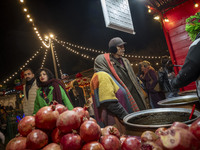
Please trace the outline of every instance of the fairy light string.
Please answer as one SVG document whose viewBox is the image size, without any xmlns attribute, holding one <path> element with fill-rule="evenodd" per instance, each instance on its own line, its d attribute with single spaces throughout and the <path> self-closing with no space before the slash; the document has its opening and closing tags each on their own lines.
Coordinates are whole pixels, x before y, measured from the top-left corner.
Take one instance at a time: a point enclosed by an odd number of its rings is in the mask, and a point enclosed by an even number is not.
<svg viewBox="0 0 200 150">
<path fill-rule="evenodd" d="M 9 76 L 9 77 L 2 81 L 2 83 L 6 84 L 8 82 L 18 75 L 24 68 L 28 66 L 30 62 L 32 62 L 41 51 L 42 47 L 39 49 L 37 49 L 39 50 L 35 52 L 22 66 L 15 72 Z"/>
<path fill-rule="evenodd" d="M 97 53 L 100 54 L 105 53 L 104 51 L 95 49 L 89 48 L 82 46 L 70 43 L 71 42 L 60 41 L 62 40 L 55 39 L 56 42 L 72 52 L 73 52 L 79 55 L 80 54 L 81 54 L 80 52 L 69 47 L 69 46 L 82 50 L 89 51 L 93 53 Z M 136 58 L 141 59 L 139 58 L 146 59 L 161 59 L 161 56 L 146 56 L 134 55 L 126 54 L 123 56 L 130 58 Z"/>
</svg>

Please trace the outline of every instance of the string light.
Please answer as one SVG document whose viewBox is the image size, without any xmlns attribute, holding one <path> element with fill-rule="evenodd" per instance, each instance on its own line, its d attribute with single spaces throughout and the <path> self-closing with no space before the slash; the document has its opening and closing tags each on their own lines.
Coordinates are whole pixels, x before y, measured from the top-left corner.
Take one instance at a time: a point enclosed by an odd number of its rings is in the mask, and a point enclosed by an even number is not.
<svg viewBox="0 0 200 150">
<path fill-rule="evenodd" d="M 46 56 L 47 56 L 48 51 L 47 48 L 44 54 L 43 60 L 41 66 L 41 68 L 43 68 L 46 60 Z"/>
<path fill-rule="evenodd" d="M 82 46 L 80 46 L 75 44 L 69 43 L 71 42 L 66 42 L 56 39 L 54 39 L 57 43 L 64 47 L 66 47 L 66 45 L 71 46 L 75 48 L 80 48 L 78 49 L 89 51 L 95 53 L 101 54 L 105 52 L 101 50 L 99 50 L 93 49 Z M 162 57 L 158 56 L 144 56 L 130 55 L 123 55 L 126 57 L 132 58 L 130 57 L 135 58 L 144 58 L 155 59 L 159 59 Z"/>
<path fill-rule="evenodd" d="M 59 61 L 56 50 L 54 48 L 54 52 L 57 63 L 58 69 L 59 67 L 60 74 L 63 74 L 61 69 L 61 65 L 60 65 Z"/>
<path fill-rule="evenodd" d="M 169 20 L 166 16 L 164 19 L 165 22 L 169 22 Z"/>
<path fill-rule="evenodd" d="M 39 39 L 46 48 L 47 48 L 51 47 L 49 45 L 45 43 L 46 42 L 42 40 L 44 39 L 39 35 L 41 35 L 36 27 L 35 23 L 33 19 L 33 17 L 32 19 L 29 11 L 29 14 L 26 14 L 26 18 L 27 17 L 29 22 L 32 23 L 32 24 L 34 31 L 37 31 L 35 32 Z M 23 11 L 26 13 L 28 13 L 28 9 L 26 7 L 24 3 L 24 0 L 20 0 L 20 3 L 23 4 Z"/>
<path fill-rule="evenodd" d="M 37 56 L 41 50 L 40 48 L 38 51 L 37 50 L 33 56 L 31 56 L 31 58 L 27 60 L 24 64 L 24 65 L 21 66 L 18 70 L 18 71 L 12 74 L 6 79 L 3 81 L 2 81 L 4 84 L 8 82 L 14 78 L 20 71 L 21 73 L 21 69 L 22 71 L 33 59 L 33 57 L 34 59 L 36 55 Z"/>
<path fill-rule="evenodd" d="M 160 16 L 155 16 L 154 18 L 155 20 L 159 20 L 160 18 Z"/>
</svg>

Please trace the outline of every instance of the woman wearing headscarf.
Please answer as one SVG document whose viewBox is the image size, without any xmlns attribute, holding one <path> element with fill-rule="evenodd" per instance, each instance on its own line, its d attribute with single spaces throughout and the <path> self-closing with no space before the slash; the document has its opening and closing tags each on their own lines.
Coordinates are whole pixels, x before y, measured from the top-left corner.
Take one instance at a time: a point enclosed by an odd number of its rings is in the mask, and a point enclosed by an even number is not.
<svg viewBox="0 0 200 150">
<path fill-rule="evenodd" d="M 140 77 L 145 81 L 145 86 L 148 93 L 148 97 L 149 97 L 151 108 L 158 108 L 161 107 L 157 104 L 160 100 L 165 99 L 165 96 L 163 92 L 161 91 L 158 80 L 158 75 L 154 68 L 149 64 L 151 63 L 147 61 L 143 61 L 142 63 L 141 61 L 141 68 L 144 73 L 144 75 Z"/>
<path fill-rule="evenodd" d="M 34 108 L 34 112 L 33 114 L 37 113 L 37 111 L 41 108 L 45 106 L 49 106 L 54 100 L 61 104 L 65 105 L 68 109 L 68 110 L 72 110 L 73 108 L 73 106 L 70 101 L 68 97 L 66 92 L 65 87 L 61 81 L 54 78 L 53 74 L 52 73 L 49 69 L 45 68 L 41 68 L 43 69 L 39 69 L 36 75 L 36 78 L 37 84 L 39 88 L 37 91 L 36 99 L 35 101 Z"/>
</svg>

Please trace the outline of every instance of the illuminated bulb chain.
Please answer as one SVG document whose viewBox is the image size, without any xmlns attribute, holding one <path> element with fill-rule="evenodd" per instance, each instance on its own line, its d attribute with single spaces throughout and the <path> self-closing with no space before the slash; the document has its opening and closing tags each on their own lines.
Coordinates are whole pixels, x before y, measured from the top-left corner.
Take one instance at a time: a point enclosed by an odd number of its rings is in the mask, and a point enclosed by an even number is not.
<svg viewBox="0 0 200 150">
<path fill-rule="evenodd" d="M 57 54 L 56 50 L 55 49 L 54 47 L 54 52 L 57 63 L 57 64 L 59 68 L 60 74 L 63 74 L 61 68 Z"/>
<path fill-rule="evenodd" d="M 80 46 L 73 44 L 72 44 L 68 42 L 60 41 L 56 39 L 55 40 L 56 42 L 61 45 L 65 47 L 65 43 L 66 44 L 73 47 L 84 50 L 89 51 L 96 53 L 102 53 L 102 54 L 106 52 L 99 50 L 97 50 L 93 49 L 84 47 L 85 46 Z"/>
<path fill-rule="evenodd" d="M 41 68 L 43 68 L 46 60 L 47 52 L 48 54 L 48 49 L 46 49 L 42 63 Z"/>
<path fill-rule="evenodd" d="M 55 40 L 56 42 L 64 47 L 65 47 L 65 43 L 66 44 L 70 46 L 84 50 L 93 52 L 98 53 L 105 53 L 102 51 L 93 49 L 84 47 L 85 46 L 79 46 L 68 42 L 60 41 L 56 39 Z M 125 57 L 134 58 L 138 58 L 153 59 L 159 59 L 162 57 L 160 56 L 144 56 L 130 55 L 124 55 Z"/>
<path fill-rule="evenodd" d="M 81 53 L 69 47 L 65 47 L 67 50 L 80 56 L 86 59 L 92 60 L 92 62 L 95 58 L 85 54 L 81 54 Z"/>
<path fill-rule="evenodd" d="M 32 54 L 32 57 L 29 58 L 25 63 L 25 64 L 20 67 L 17 72 L 16 72 L 11 75 L 9 76 L 11 77 L 9 77 L 3 81 L 4 84 L 8 82 L 13 79 L 16 75 L 22 71 L 34 58 L 38 55 L 41 50 L 40 49 L 37 51 L 36 52 L 33 56 Z M 41 48 L 42 48 L 42 47 L 41 46 Z"/>
<path fill-rule="evenodd" d="M 38 29 L 37 28 L 35 24 L 33 19 L 32 19 L 31 15 L 26 6 L 24 2 L 24 0 L 20 0 L 20 2 L 23 7 L 23 12 L 24 12 L 26 17 L 28 20 L 32 25 L 33 29 L 35 33 L 38 37 L 39 39 L 46 48 L 49 48 L 50 46 L 50 44 L 46 44 L 42 37 L 41 36 Z"/>
</svg>

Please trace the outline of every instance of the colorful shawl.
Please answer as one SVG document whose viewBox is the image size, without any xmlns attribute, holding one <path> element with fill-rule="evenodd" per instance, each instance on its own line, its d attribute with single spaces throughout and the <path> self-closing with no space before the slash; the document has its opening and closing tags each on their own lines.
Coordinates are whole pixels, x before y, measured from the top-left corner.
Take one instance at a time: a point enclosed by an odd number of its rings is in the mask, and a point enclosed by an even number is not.
<svg viewBox="0 0 200 150">
<path fill-rule="evenodd" d="M 101 110 L 98 109 L 102 103 L 107 102 L 112 102 L 119 101 L 119 103 L 128 111 L 126 112 L 132 113 L 133 111 L 131 107 L 130 102 L 125 89 L 120 85 L 114 77 L 107 73 L 102 71 L 99 72 L 95 73 L 94 73 L 93 77 L 92 77 L 90 85 L 94 102 L 94 108 L 96 120 L 99 122 L 101 122 L 102 114 Z"/>
<path fill-rule="evenodd" d="M 121 80 L 117 74 L 110 60 L 110 56 L 109 53 L 105 53 L 107 54 L 104 54 L 104 58 L 106 59 L 100 60 L 100 62 L 96 61 L 95 62 L 94 70 L 97 71 L 104 71 L 110 74 L 112 74 L 117 81 L 125 90 L 128 96 L 129 101 L 132 109 L 134 112 L 139 111 L 140 111 L 138 106 L 134 99 L 130 93 L 130 92 L 126 86 Z"/>
</svg>

